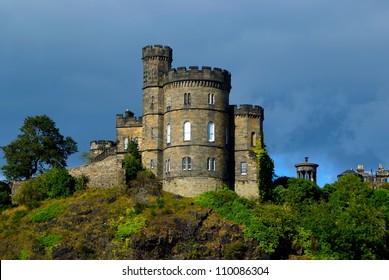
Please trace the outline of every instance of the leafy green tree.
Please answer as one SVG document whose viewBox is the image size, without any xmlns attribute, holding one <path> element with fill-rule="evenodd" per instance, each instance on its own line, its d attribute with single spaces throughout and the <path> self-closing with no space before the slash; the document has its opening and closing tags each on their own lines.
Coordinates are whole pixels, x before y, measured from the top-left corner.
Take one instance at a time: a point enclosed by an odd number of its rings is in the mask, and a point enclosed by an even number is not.
<svg viewBox="0 0 389 280">
<path fill-rule="evenodd" d="M 128 144 L 127 148 L 127 152 L 124 157 L 122 164 L 125 171 L 126 178 L 126 182 L 128 183 L 133 180 L 137 178 L 137 173 L 143 169 L 140 152 L 139 152 L 137 143 L 131 139 Z"/>
<path fill-rule="evenodd" d="M 388 200 L 387 194 L 382 192 L 387 190 L 373 191 L 365 182 L 354 176 L 350 175 L 342 177 L 331 186 L 326 186 L 330 190 L 328 201 L 322 200 L 321 202 L 306 206 L 300 223 L 301 233 L 309 233 L 309 238 L 306 234 L 305 242 L 299 242 L 305 245 L 306 252 L 315 258 L 326 259 L 387 259 L 389 254 L 387 249 L 388 245 L 388 240 L 387 217 L 386 212 Z"/>
<path fill-rule="evenodd" d="M 39 115 L 41 116 L 29 117 L 26 118 L 22 127 L 20 128 L 21 134 L 19 134 L 16 140 L 12 141 L 9 145 L 2 147 L 7 164 L 2 167 L 3 172 L 8 180 L 19 180 L 32 178 L 34 175 L 45 172 L 47 168 L 56 166 L 61 167 L 65 167 L 68 156 L 77 152 L 77 144 L 72 138 L 61 135 L 58 128 L 55 127 L 55 122 L 46 115 Z"/>
<path fill-rule="evenodd" d="M 49 198 L 68 197 L 74 193 L 75 189 L 75 179 L 69 174 L 67 169 L 62 167 L 54 167 L 43 174 L 44 178 L 43 182 L 41 186 L 48 199 Z"/>
<path fill-rule="evenodd" d="M 299 178 L 290 178 L 289 177 L 287 187 L 279 186 L 275 189 L 275 196 L 278 203 L 283 204 L 287 204 L 292 206 L 295 208 L 299 208 L 304 205 L 308 204 L 312 204 L 315 202 L 320 200 L 321 194 L 321 190 L 314 182 L 306 180 Z"/>
<path fill-rule="evenodd" d="M 274 167 L 274 163 L 267 151 L 261 140 L 259 139 L 256 144 L 254 151 L 256 155 L 257 161 L 258 183 L 260 196 L 261 201 L 271 201 L 273 196 L 273 187 Z"/>
</svg>

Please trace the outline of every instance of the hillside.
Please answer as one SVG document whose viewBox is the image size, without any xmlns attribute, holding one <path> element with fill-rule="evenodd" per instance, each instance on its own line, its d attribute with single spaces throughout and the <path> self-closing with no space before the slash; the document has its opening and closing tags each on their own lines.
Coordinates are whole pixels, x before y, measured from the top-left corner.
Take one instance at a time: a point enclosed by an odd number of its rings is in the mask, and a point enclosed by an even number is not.
<svg viewBox="0 0 389 280">
<path fill-rule="evenodd" d="M 116 188 L 106 189 L 89 188 L 85 190 L 79 190 L 67 198 L 47 199 L 30 205 L 31 209 L 21 206 L 3 210 L 0 215 L 0 259 L 192 259 L 389 259 L 389 188 L 374 190 L 356 176 L 343 176 L 339 181 L 321 188 L 309 181 L 292 178 L 274 188 L 272 201 L 262 202 L 248 200 L 238 196 L 235 192 L 226 188 L 202 194 L 192 199 L 162 192 L 159 185 L 145 177 L 132 181 L 132 187 L 123 189 Z"/>
<path fill-rule="evenodd" d="M 258 248 L 258 242 L 250 238 L 243 237 L 241 226 L 221 218 L 211 210 L 194 204 L 194 200 L 164 193 L 162 197 L 149 197 L 147 203 L 134 203 L 132 198 L 117 189 L 90 189 L 77 193 L 68 198 L 45 201 L 37 208 L 31 209 L 21 206 L 3 211 L 0 217 L 0 259 L 236 259 L 257 259 L 263 257 Z"/>
</svg>

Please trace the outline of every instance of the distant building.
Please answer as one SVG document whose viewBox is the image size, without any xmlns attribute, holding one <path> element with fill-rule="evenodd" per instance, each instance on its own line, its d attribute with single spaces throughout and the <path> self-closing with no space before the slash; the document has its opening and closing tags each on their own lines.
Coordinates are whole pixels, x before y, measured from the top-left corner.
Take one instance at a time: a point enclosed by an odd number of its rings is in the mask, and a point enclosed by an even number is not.
<svg viewBox="0 0 389 280">
<path fill-rule="evenodd" d="M 374 174 L 372 170 L 368 171 L 364 170 L 364 166 L 363 165 L 359 165 L 358 164 L 356 172 L 352 169 L 347 170 L 343 172 L 337 176 L 338 179 L 343 176 L 349 174 L 354 175 L 359 177 L 364 181 L 370 183 L 370 184 L 373 189 L 377 189 L 382 187 L 382 184 L 388 182 L 389 172 L 389 171 L 388 171 L 384 169 L 382 164 L 379 164 L 378 169 Z"/>
<path fill-rule="evenodd" d="M 312 163 L 308 162 L 309 157 L 305 157 L 305 161 L 301 163 L 295 164 L 297 175 L 298 178 L 302 178 L 302 179 L 311 181 L 315 183 L 316 185 L 317 177 L 317 169 L 319 165 L 315 163 Z"/>
</svg>

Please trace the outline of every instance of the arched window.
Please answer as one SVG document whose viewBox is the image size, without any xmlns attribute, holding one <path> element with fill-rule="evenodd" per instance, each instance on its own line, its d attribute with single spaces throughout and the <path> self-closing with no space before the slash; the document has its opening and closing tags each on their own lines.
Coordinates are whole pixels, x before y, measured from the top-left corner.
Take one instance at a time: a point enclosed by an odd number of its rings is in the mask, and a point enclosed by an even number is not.
<svg viewBox="0 0 389 280">
<path fill-rule="evenodd" d="M 139 142 L 139 141 L 138 137 L 136 137 L 134 138 L 134 142 L 137 146 Z"/>
<path fill-rule="evenodd" d="M 186 121 L 184 124 L 184 141 L 190 141 L 191 139 L 191 125 L 189 121 Z"/>
<path fill-rule="evenodd" d="M 210 142 L 214 142 L 215 140 L 215 126 L 213 122 L 209 122 L 208 125 L 208 141 Z"/>
<path fill-rule="evenodd" d="M 252 147 L 256 146 L 256 134 L 257 133 L 253 132 L 251 134 L 251 145 Z"/>
<path fill-rule="evenodd" d="M 192 162 L 190 157 L 187 158 L 188 170 L 192 170 Z"/>
<path fill-rule="evenodd" d="M 169 123 L 168 122 L 166 129 L 166 143 L 169 144 L 170 144 L 171 140 L 171 127 Z"/>
<path fill-rule="evenodd" d="M 182 160 L 182 170 L 186 170 L 187 166 L 187 161 L 185 156 Z"/>
</svg>

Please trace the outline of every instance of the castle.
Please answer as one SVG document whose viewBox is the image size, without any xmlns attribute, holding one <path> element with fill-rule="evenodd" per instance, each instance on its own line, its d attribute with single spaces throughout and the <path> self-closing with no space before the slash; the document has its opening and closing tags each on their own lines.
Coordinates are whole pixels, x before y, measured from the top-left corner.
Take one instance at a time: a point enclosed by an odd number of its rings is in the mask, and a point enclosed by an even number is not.
<svg viewBox="0 0 389 280">
<path fill-rule="evenodd" d="M 184 67 L 172 68 L 172 49 L 167 46 L 155 45 L 142 48 L 143 74 L 143 116 L 135 117 L 133 113 L 127 110 L 124 115 L 119 113 L 116 117 L 116 142 L 104 141 L 92 141 L 91 146 L 92 157 L 99 157 L 103 152 L 112 151 L 118 155 L 125 154 L 128 143 L 131 139 L 137 142 L 144 166 L 149 169 L 162 181 L 163 190 L 188 197 L 192 197 L 204 192 L 217 189 L 223 184 L 230 186 L 241 196 L 251 198 L 258 197 L 256 158 L 253 149 L 257 143 L 263 146 L 263 129 L 264 111 L 262 107 L 250 105 L 229 105 L 229 97 L 231 86 L 231 75 L 228 71 L 217 68 L 192 66 L 188 68 Z"/>
</svg>

